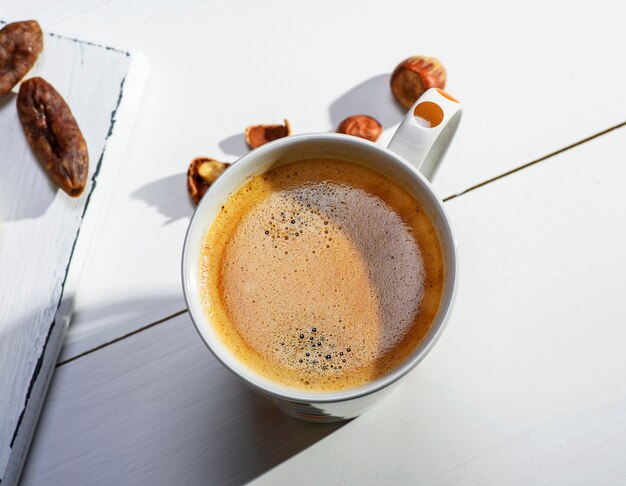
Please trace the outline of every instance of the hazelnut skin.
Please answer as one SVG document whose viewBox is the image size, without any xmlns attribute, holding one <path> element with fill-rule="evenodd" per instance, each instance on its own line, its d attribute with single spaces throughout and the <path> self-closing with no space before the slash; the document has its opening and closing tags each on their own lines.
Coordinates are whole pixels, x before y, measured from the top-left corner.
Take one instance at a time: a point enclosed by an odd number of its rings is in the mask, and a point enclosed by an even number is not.
<svg viewBox="0 0 626 486">
<path fill-rule="evenodd" d="M 410 108 L 417 99 L 427 90 L 433 87 L 443 89 L 445 88 L 447 76 L 446 71 L 440 61 L 435 58 L 423 56 L 414 56 L 406 59 L 396 67 L 391 76 L 391 91 L 398 102 L 406 109 Z"/>
<path fill-rule="evenodd" d="M 245 138 L 247 143 L 252 150 L 271 141 L 291 135 L 291 126 L 286 118 L 283 125 L 252 125 L 245 128 Z"/>
<path fill-rule="evenodd" d="M 372 117 L 365 115 L 354 115 L 343 120 L 337 128 L 337 133 L 341 133 L 355 136 L 375 142 L 379 137 L 382 132 L 382 127 L 380 123 Z"/>
<path fill-rule="evenodd" d="M 187 185 L 189 194 L 193 202 L 197 205 L 208 188 L 231 164 L 220 162 L 216 160 L 204 157 L 199 157 L 192 160 L 189 166 L 187 176 Z"/>
</svg>

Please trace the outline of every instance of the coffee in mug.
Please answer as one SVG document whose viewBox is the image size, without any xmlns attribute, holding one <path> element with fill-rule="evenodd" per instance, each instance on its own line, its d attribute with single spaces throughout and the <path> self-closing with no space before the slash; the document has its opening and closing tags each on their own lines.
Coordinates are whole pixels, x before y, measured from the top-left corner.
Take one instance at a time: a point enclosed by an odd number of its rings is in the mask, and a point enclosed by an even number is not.
<svg viewBox="0 0 626 486">
<path fill-rule="evenodd" d="M 316 158 L 287 163 L 255 177 L 228 198 L 205 235 L 201 251 L 199 292 L 204 311 L 219 337 L 236 358 L 258 374 L 284 387 L 315 392 L 340 391 L 361 386 L 393 371 L 413 353 L 428 333 L 439 308 L 445 281 L 444 259 L 437 232 L 420 202 L 387 176 L 358 163 L 329 158 Z"/>
</svg>

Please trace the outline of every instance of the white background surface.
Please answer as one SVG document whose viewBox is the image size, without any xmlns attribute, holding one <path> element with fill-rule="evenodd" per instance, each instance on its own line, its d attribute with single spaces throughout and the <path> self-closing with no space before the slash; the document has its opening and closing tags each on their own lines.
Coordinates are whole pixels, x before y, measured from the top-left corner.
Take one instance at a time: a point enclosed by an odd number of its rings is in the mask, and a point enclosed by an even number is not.
<svg viewBox="0 0 626 486">
<path fill-rule="evenodd" d="M 335 431 L 306 428 L 264 408 L 217 366 L 201 345 L 184 314 L 63 365 L 58 371 L 25 474 L 25 484 L 63 484 L 73 477 L 105 482 L 152 483 L 242 482 L 277 466 L 260 481 L 429 483 L 618 484 L 625 475 L 626 364 L 618 346 L 623 339 L 624 245 L 622 180 L 626 133 L 622 128 L 448 202 L 459 235 L 463 274 L 457 309 L 442 341 L 408 381 L 375 410 Z M 0 1 L 3 18 L 38 17 L 44 28 L 142 50 L 153 68 L 125 166 L 79 292 L 77 313 L 63 359 L 68 359 L 184 309 L 179 280 L 180 247 L 191 210 L 184 187 L 184 173 L 191 157 L 202 154 L 232 161 L 246 151 L 241 133 L 246 125 L 289 118 L 296 132 L 329 131 L 345 116 L 361 112 L 377 116 L 387 129 L 383 143 L 402 116 L 389 97 L 386 78 L 398 61 L 417 53 L 439 56 L 449 71 L 449 91 L 466 105 L 461 129 L 434 186 L 444 198 L 626 121 L 623 8 L 619 2 L 422 3 L 418 2 L 246 2 L 58 0 Z"/>
</svg>

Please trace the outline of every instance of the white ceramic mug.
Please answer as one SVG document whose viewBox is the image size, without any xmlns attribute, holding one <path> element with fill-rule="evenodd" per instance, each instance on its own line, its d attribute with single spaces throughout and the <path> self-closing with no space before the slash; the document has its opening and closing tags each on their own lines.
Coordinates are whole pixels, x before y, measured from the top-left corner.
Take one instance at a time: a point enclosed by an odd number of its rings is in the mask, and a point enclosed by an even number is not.
<svg viewBox="0 0 626 486">
<path fill-rule="evenodd" d="M 182 277 L 184 294 L 191 318 L 200 336 L 219 361 L 247 384 L 275 403 L 288 414 L 305 420 L 326 422 L 351 418 L 360 414 L 380 397 L 422 360 L 433 346 L 442 332 L 451 310 L 456 286 L 457 265 L 455 243 L 449 220 L 442 203 L 429 182 L 434 176 L 460 121 L 461 105 L 445 92 L 434 88 L 424 93 L 408 112 L 387 148 L 353 136 L 326 133 L 289 136 L 262 146 L 240 159 L 212 184 L 198 205 L 189 225 L 184 245 L 182 263 Z M 269 380 L 243 364 L 220 339 L 203 310 L 199 295 L 199 262 L 203 239 L 225 202 L 252 178 L 284 163 L 313 157 L 329 157 L 352 161 L 378 171 L 398 183 L 420 203 L 431 219 L 438 234 L 444 255 L 445 283 L 439 310 L 427 335 L 403 364 L 388 374 L 359 387 L 337 392 L 313 392 L 285 387 Z"/>
</svg>

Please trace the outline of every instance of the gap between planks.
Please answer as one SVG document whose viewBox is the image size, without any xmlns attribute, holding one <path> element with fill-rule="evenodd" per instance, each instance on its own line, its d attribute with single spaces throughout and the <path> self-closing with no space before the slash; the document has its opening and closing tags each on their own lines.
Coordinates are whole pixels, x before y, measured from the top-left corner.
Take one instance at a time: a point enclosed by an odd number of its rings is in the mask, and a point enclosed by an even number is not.
<svg viewBox="0 0 626 486">
<path fill-rule="evenodd" d="M 445 202 L 452 200 L 501 179 L 516 173 L 581 145 L 611 132 L 622 127 L 626 126 L 626 121 L 620 123 L 548 154 L 484 181 L 476 184 L 458 193 L 448 196 L 442 200 Z M 187 309 L 183 309 L 156 321 L 148 324 L 128 333 L 79 354 L 63 361 L 57 363 L 57 367 L 65 365 L 85 356 L 151 328 L 168 321 L 187 312 Z"/>
<path fill-rule="evenodd" d="M 599 132 L 598 132 L 588 137 L 541 157 L 484 181 L 474 185 L 458 193 L 448 196 L 442 200 L 446 202 L 466 194 L 479 188 L 520 171 L 574 148 L 626 125 L 626 121 L 625 121 Z"/>
<path fill-rule="evenodd" d="M 115 343 L 153 327 L 157 325 L 179 316 L 187 312 L 186 308 L 148 324 L 128 333 L 111 340 L 74 356 L 63 361 L 58 362 L 56 366 L 57 367 L 64 365 Z"/>
</svg>

